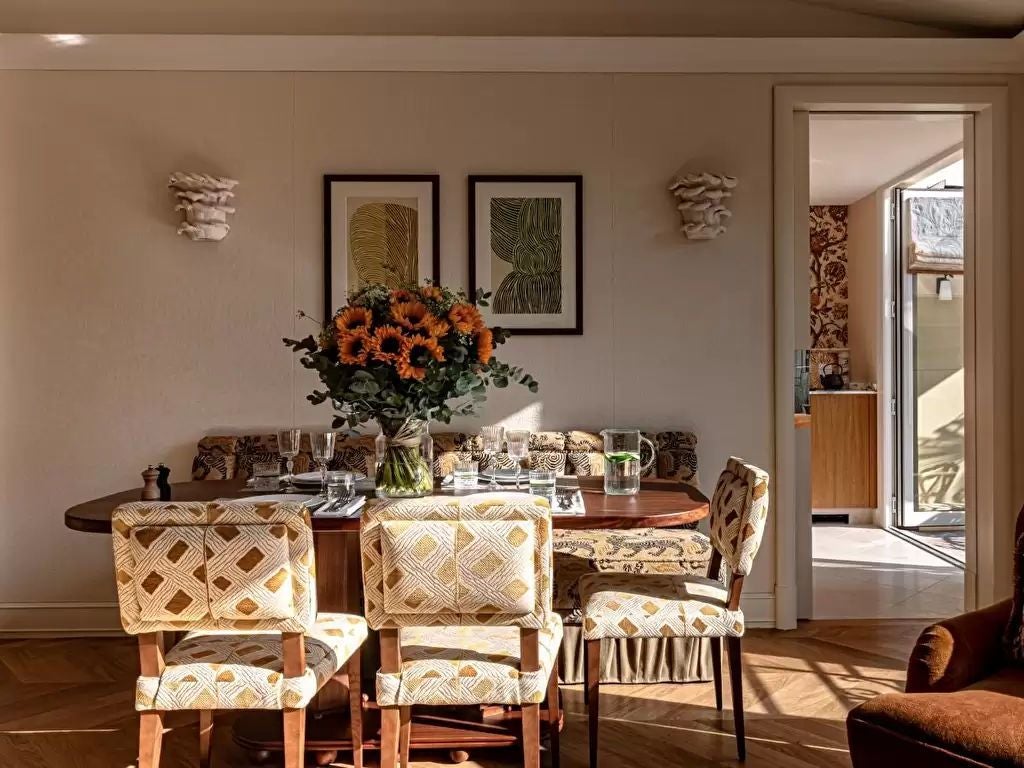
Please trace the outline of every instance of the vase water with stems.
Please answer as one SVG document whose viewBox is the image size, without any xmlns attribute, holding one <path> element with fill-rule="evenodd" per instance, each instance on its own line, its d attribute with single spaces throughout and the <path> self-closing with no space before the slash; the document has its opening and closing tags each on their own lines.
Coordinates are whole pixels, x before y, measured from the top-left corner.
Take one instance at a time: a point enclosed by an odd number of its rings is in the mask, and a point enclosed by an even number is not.
<svg viewBox="0 0 1024 768">
<path fill-rule="evenodd" d="M 320 471 L 321 481 L 320 497 L 327 498 L 327 474 L 328 462 L 333 458 L 336 438 L 336 433 L 332 431 L 312 432 L 311 437 L 312 456 Z"/>
<path fill-rule="evenodd" d="M 529 442 L 531 434 L 529 430 L 508 430 L 505 435 L 507 452 L 510 457 L 515 460 L 516 484 L 517 491 L 520 486 L 520 477 L 522 468 L 521 464 L 523 459 L 527 458 L 529 454 Z"/>
<path fill-rule="evenodd" d="M 284 479 L 289 490 L 294 488 L 294 460 L 298 455 L 300 451 L 301 429 L 286 429 L 278 431 L 278 451 L 280 455 L 286 459 L 287 473 Z"/>
<path fill-rule="evenodd" d="M 501 452 L 504 439 L 504 427 L 500 426 L 486 426 L 481 429 L 482 450 L 483 454 L 488 457 L 491 473 L 491 479 L 488 489 L 493 491 L 501 489 L 496 480 L 496 473 L 497 467 L 495 458 L 497 454 Z"/>
</svg>

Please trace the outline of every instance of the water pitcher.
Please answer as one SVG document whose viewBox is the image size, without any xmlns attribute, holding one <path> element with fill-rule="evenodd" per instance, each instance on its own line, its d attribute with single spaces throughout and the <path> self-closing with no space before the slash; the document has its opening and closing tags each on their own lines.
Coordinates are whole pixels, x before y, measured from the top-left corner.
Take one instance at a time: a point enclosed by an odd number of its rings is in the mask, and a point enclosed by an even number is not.
<svg viewBox="0 0 1024 768">
<path fill-rule="evenodd" d="M 639 489 L 641 476 L 652 464 L 655 456 L 653 443 L 642 435 L 638 429 L 606 429 L 601 432 L 604 440 L 604 490 L 607 495 L 635 495 Z M 646 443 L 650 451 L 650 456 L 646 462 L 641 462 L 641 443 Z"/>
</svg>

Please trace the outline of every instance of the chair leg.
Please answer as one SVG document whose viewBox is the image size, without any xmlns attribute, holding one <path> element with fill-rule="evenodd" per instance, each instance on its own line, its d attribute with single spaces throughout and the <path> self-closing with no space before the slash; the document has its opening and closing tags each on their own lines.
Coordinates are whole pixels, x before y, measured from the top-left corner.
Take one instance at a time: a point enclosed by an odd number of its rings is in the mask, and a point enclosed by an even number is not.
<svg viewBox="0 0 1024 768">
<path fill-rule="evenodd" d="M 746 756 L 743 702 L 742 667 L 741 654 L 741 639 L 737 637 L 730 637 L 726 640 L 729 659 L 729 666 L 734 719 L 734 727 L 737 744 L 737 749 L 739 760 L 744 761 Z"/>
<path fill-rule="evenodd" d="M 397 768 L 398 764 L 400 719 L 399 707 L 382 707 L 380 711 L 381 723 L 381 737 L 380 764 L 381 768 Z"/>
<path fill-rule="evenodd" d="M 711 654 L 716 705 L 718 712 L 723 710 L 722 662 L 722 639 L 718 637 L 709 638 Z"/>
<path fill-rule="evenodd" d="M 364 754 L 363 745 L 362 701 L 361 680 L 361 655 L 358 650 L 348 661 L 347 670 L 349 696 L 351 737 L 353 746 L 353 768 L 363 768 L 363 758 Z"/>
<path fill-rule="evenodd" d="M 138 768 L 159 768 L 163 733 L 163 711 L 148 711 L 140 713 L 139 752 Z"/>
<path fill-rule="evenodd" d="M 558 681 L 558 665 L 556 661 L 550 677 L 548 688 L 548 718 L 549 740 L 551 756 L 551 768 L 560 768 L 560 729 L 561 715 L 560 692 Z"/>
<path fill-rule="evenodd" d="M 213 714 L 211 710 L 201 710 L 199 714 L 199 756 L 200 768 L 209 768 L 210 764 L 210 760 L 213 728 Z"/>
<path fill-rule="evenodd" d="M 589 768 L 597 768 L 598 762 L 599 693 L 601 654 L 601 640 L 586 640 L 586 664 L 587 668 L 586 681 L 586 699 L 588 707 L 589 731 Z"/>
<path fill-rule="evenodd" d="M 284 748 L 284 768 L 304 768 L 306 713 L 304 709 L 284 709 L 283 714 Z"/>
<path fill-rule="evenodd" d="M 399 732 L 399 742 L 400 764 L 401 768 L 408 768 L 409 764 L 409 756 L 411 737 L 411 706 L 404 706 L 399 708 L 400 731 Z"/>
<path fill-rule="evenodd" d="M 524 768 L 540 768 L 540 704 L 525 704 L 521 706 L 522 728 L 522 738 L 524 761 Z"/>
</svg>

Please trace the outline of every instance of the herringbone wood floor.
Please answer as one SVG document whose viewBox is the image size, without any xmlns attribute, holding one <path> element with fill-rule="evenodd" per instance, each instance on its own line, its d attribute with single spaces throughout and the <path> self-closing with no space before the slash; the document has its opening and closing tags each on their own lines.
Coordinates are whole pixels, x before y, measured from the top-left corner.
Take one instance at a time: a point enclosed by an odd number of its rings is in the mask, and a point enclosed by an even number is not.
<svg viewBox="0 0 1024 768">
<path fill-rule="evenodd" d="M 808 622 L 792 633 L 752 630 L 745 640 L 745 687 L 749 768 L 848 766 L 844 719 L 849 708 L 879 693 L 902 690 L 907 655 L 925 622 Z M 132 687 L 137 670 L 136 646 L 132 639 L 37 639 L 0 642 L 0 767 L 123 768 L 135 765 L 136 729 Z M 726 682 L 726 711 L 716 712 L 712 685 L 602 686 L 602 768 L 648 765 L 701 766 L 737 766 Z M 565 687 L 566 725 L 562 738 L 562 766 L 584 768 L 587 759 L 586 722 L 580 686 Z M 195 714 L 179 713 L 169 717 L 162 767 L 197 766 Z M 250 766 L 249 758 L 230 739 L 231 713 L 217 715 L 213 764 L 225 767 Z M 465 765 L 498 768 L 521 765 L 517 753 L 476 752 Z M 413 753 L 414 764 L 425 767 L 448 764 L 447 754 Z"/>
</svg>

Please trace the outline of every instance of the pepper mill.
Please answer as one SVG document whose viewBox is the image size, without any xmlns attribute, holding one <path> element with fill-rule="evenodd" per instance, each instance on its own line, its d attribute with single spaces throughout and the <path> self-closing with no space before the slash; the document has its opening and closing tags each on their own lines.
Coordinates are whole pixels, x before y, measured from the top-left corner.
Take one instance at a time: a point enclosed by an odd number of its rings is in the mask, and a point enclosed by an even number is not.
<svg viewBox="0 0 1024 768">
<path fill-rule="evenodd" d="M 171 487 L 169 483 L 170 468 L 162 463 L 157 466 L 158 475 L 157 484 L 159 491 L 159 497 L 161 501 L 168 502 L 172 500 L 172 496 Z"/>
<path fill-rule="evenodd" d="M 160 499 L 161 495 L 157 482 L 159 475 L 159 471 L 150 465 L 141 473 L 144 481 L 144 486 L 141 492 L 140 500 L 147 501 L 155 501 Z"/>
</svg>

